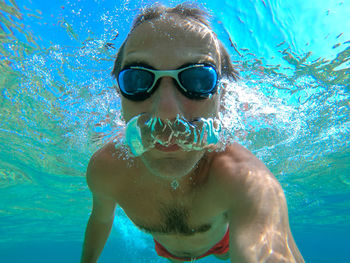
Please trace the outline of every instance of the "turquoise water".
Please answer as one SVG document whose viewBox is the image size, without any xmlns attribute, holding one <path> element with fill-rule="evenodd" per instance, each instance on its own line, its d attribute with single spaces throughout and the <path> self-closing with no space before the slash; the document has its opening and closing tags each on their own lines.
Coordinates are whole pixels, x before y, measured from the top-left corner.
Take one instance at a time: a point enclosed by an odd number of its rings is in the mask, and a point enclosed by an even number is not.
<svg viewBox="0 0 350 263">
<path fill-rule="evenodd" d="M 120 131 L 119 99 L 113 88 L 114 82 L 110 75 L 115 54 L 130 28 L 130 24 L 139 7 L 153 1 L 112 1 L 90 0 L 80 1 L 0 0 L 0 117 L 0 262 L 78 262 L 85 228 L 91 207 L 91 197 L 86 185 L 84 175 L 88 161 L 94 151 Z M 288 203 L 291 227 L 298 246 L 307 262 L 324 263 L 350 262 L 349 250 L 350 232 L 350 152 L 349 148 L 350 128 L 350 32 L 350 1 L 300 0 L 287 1 L 267 0 L 199 1 L 212 11 L 214 28 L 229 49 L 241 73 L 239 104 L 234 107 L 228 103 L 228 110 L 235 116 L 232 120 L 237 140 L 262 159 L 284 187 Z M 167 262 L 156 256 L 151 238 L 136 229 L 119 208 L 111 235 L 100 262 Z M 198 262 L 219 262 L 211 256 Z M 162 1 L 175 4 L 180 1 Z"/>
</svg>

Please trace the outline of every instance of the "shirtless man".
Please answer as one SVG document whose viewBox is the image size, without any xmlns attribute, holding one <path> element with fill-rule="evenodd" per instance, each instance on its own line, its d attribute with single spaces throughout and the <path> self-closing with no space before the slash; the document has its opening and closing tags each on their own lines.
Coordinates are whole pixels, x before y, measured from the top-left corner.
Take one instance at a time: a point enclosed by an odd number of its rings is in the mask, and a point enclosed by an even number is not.
<svg viewBox="0 0 350 263">
<path fill-rule="evenodd" d="M 120 154 L 113 143 L 109 143 L 93 155 L 87 168 L 87 181 L 93 196 L 93 209 L 87 225 L 81 262 L 97 262 L 111 230 L 117 204 L 121 206 L 133 223 L 153 236 L 157 253 L 173 262 L 191 261 L 212 254 L 221 259 L 228 259 L 232 262 L 243 263 L 272 262 L 304 262 L 291 234 L 285 197 L 280 185 L 276 179 L 260 160 L 245 148 L 237 144 L 226 145 L 222 151 L 195 150 L 186 151 L 173 142 L 166 146 L 156 143 L 154 147 L 133 158 L 132 167 L 124 158 L 118 158 Z M 229 55 L 208 24 L 205 12 L 192 6 L 180 5 L 174 8 L 157 6 L 146 9 L 138 16 L 130 33 L 118 53 L 113 72 L 118 82 L 118 88 L 121 95 L 123 117 L 127 123 L 135 116 L 144 113 L 162 120 L 173 120 L 180 115 L 189 120 L 200 118 L 214 118 L 218 116 L 224 92 L 217 92 L 217 85 L 223 77 L 234 82 L 238 76 L 229 59 Z M 147 76 L 156 74 L 159 78 L 148 80 Z"/>
</svg>

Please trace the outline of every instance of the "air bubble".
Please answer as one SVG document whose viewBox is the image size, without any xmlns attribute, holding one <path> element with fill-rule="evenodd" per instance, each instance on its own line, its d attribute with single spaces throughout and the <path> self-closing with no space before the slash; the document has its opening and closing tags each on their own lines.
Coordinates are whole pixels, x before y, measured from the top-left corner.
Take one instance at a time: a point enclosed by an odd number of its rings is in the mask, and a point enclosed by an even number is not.
<svg viewBox="0 0 350 263">
<path fill-rule="evenodd" d="M 206 149 L 210 151 L 217 148 L 220 143 L 221 129 L 221 123 L 219 119 L 207 118 L 198 118 L 192 121 L 189 121 L 178 115 L 175 120 L 171 120 L 167 119 L 163 120 L 157 117 L 150 117 L 146 114 L 140 114 L 131 119 L 127 124 L 125 135 L 125 142 L 134 156 L 139 156 L 150 149 L 154 147 L 157 143 L 164 146 L 176 144 L 186 151 L 201 150 Z"/>
</svg>

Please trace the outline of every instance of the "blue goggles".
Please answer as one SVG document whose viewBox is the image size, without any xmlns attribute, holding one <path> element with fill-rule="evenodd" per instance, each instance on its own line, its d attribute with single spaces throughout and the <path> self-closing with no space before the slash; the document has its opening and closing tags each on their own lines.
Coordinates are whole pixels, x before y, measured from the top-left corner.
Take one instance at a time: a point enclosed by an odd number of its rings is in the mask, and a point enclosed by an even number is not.
<svg viewBox="0 0 350 263">
<path fill-rule="evenodd" d="M 215 69 L 212 65 L 204 64 L 191 64 L 193 65 L 186 66 L 176 70 L 156 70 L 140 66 L 131 66 L 124 69 L 120 72 L 117 79 L 120 91 L 124 97 L 134 101 L 141 101 L 149 98 L 156 89 L 158 85 L 157 84 L 159 79 L 166 76 L 171 77 L 175 80 L 177 84 L 176 86 L 183 95 L 191 99 L 204 99 L 209 97 L 216 92 L 217 88 L 218 75 Z"/>
</svg>

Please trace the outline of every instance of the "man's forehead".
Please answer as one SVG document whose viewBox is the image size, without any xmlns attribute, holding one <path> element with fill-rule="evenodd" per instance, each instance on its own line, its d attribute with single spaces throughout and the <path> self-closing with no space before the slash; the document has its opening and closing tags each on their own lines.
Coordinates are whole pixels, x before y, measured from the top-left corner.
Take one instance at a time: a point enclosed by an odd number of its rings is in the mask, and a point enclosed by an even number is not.
<svg viewBox="0 0 350 263">
<path fill-rule="evenodd" d="M 144 22 L 135 28 L 129 35 L 124 51 L 124 65 L 128 63 L 128 61 L 149 60 L 150 56 L 162 56 L 166 59 L 187 60 L 193 60 L 193 62 L 208 62 L 219 65 L 220 56 L 219 55 L 217 42 L 216 38 L 211 30 L 195 21 L 179 20 L 167 20 L 157 19 Z"/>
</svg>

